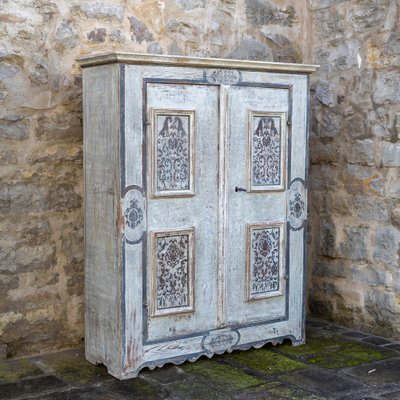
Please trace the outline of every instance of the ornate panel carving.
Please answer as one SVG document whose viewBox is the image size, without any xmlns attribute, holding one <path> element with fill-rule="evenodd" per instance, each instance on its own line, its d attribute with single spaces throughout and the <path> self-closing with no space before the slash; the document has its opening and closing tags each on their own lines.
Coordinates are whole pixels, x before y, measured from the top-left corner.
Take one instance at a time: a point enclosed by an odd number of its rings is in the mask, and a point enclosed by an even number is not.
<svg viewBox="0 0 400 400">
<path fill-rule="evenodd" d="M 138 243 L 141 239 L 146 228 L 146 223 L 145 219 L 146 215 L 145 210 L 145 200 L 143 196 L 141 188 L 137 186 L 131 186 L 126 193 L 123 200 L 123 213 L 125 224 L 125 237 L 127 242 L 131 244 Z"/>
<path fill-rule="evenodd" d="M 162 315 L 176 313 L 193 311 L 193 286 L 194 264 L 194 229 L 187 230 L 160 232 L 156 232 L 152 234 L 153 276 L 153 315 Z"/>
<path fill-rule="evenodd" d="M 250 185 L 251 191 L 259 191 L 284 190 L 285 162 L 286 124 L 286 117 L 285 113 L 250 112 L 249 119 L 249 136 L 250 160 L 249 165 Z"/>
<path fill-rule="evenodd" d="M 209 332 L 204 335 L 202 339 L 201 348 L 210 353 L 220 353 L 237 345 L 240 340 L 240 334 L 238 330 L 228 328 L 228 329 L 217 330 Z"/>
<path fill-rule="evenodd" d="M 213 84 L 217 84 L 234 85 L 240 83 L 242 79 L 242 75 L 240 71 L 234 70 L 209 69 L 204 71 L 204 76 L 206 81 Z"/>
<path fill-rule="evenodd" d="M 248 225 L 247 232 L 247 276 L 248 300 L 252 300 L 262 298 L 274 296 L 282 294 L 282 281 L 283 251 L 284 227 L 283 223 L 278 223 L 274 224 L 266 224 Z"/>
<path fill-rule="evenodd" d="M 170 196 L 190 196 L 194 194 L 193 182 L 194 160 L 193 142 L 194 138 L 194 111 L 164 110 L 153 110 L 152 149 L 152 191 L 153 197 Z"/>
<path fill-rule="evenodd" d="M 296 178 L 291 182 L 290 187 L 288 192 L 288 196 L 287 211 L 289 223 L 292 230 L 299 230 L 303 228 L 306 215 L 307 199 L 307 193 L 305 188 L 304 181 L 300 178 Z"/>
</svg>

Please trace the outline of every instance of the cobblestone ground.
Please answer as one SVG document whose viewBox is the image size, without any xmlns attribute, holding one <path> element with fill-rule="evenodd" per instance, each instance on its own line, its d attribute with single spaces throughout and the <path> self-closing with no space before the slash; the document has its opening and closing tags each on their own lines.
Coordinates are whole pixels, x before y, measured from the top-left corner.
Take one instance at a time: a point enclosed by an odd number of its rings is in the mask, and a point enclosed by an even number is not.
<svg viewBox="0 0 400 400">
<path fill-rule="evenodd" d="M 320 400 L 324 399 L 361 400 L 385 399 L 400 400 L 400 343 L 350 330 L 318 320 L 310 320 L 307 326 L 307 344 L 297 348 L 285 343 L 276 347 L 270 346 L 245 352 L 235 352 L 210 359 L 203 358 L 194 363 L 188 363 L 178 366 L 169 366 L 152 371 L 143 370 L 138 378 L 120 382 L 109 375 L 103 366 L 95 366 L 85 361 L 83 349 L 73 350 L 26 359 L 0 361 L 0 399 L 71 400 L 143 400 L 169 399 L 173 400 L 220 399 L 248 399 L 252 400 L 271 399 L 299 399 Z"/>
</svg>

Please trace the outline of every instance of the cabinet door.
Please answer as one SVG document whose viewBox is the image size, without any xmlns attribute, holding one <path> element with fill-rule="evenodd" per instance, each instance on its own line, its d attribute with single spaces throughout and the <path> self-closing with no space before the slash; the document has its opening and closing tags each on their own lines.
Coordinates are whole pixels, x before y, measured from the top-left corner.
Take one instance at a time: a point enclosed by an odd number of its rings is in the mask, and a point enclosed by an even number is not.
<svg viewBox="0 0 400 400">
<path fill-rule="evenodd" d="M 217 328 L 217 282 L 218 242 L 216 236 L 218 228 L 218 132 L 219 127 L 218 102 L 218 86 L 148 82 L 146 95 L 147 133 L 148 232 L 147 251 L 146 296 L 147 320 L 145 336 L 147 343 L 183 338 Z"/>
<path fill-rule="evenodd" d="M 228 107 L 227 184 L 227 222 L 225 236 L 225 266 L 226 271 L 224 323 L 228 325 L 251 325 L 258 322 L 279 321 L 285 317 L 287 304 L 287 287 L 286 250 L 287 244 L 286 219 L 288 148 L 289 87 L 267 87 L 237 86 L 230 88 Z"/>
</svg>

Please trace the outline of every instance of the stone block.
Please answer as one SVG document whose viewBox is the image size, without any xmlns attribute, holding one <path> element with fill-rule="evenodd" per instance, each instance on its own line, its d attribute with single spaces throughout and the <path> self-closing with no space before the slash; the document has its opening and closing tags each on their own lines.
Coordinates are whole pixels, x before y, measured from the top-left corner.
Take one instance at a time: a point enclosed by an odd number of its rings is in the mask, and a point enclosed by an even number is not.
<svg viewBox="0 0 400 400">
<path fill-rule="evenodd" d="M 396 205 L 392 210 L 391 214 L 392 220 L 395 225 L 400 226 L 400 205 Z"/>
<path fill-rule="evenodd" d="M 88 33 L 87 36 L 88 40 L 91 42 L 96 43 L 100 43 L 105 42 L 106 38 L 106 29 L 104 28 L 96 28 Z"/>
<path fill-rule="evenodd" d="M 110 34 L 110 39 L 114 42 L 123 42 L 125 39 L 124 35 L 121 30 L 117 29 L 113 30 L 112 30 Z"/>
<path fill-rule="evenodd" d="M 356 195 L 354 203 L 356 212 L 359 217 L 365 220 L 380 221 L 387 221 L 389 218 L 389 210 L 387 205 L 384 199 L 380 198 L 375 198 L 370 195 Z"/>
<path fill-rule="evenodd" d="M 369 364 L 357 366 L 350 369 L 345 373 L 359 380 L 364 380 L 370 385 L 377 385 L 392 384 L 397 385 L 399 381 L 398 380 L 398 372 L 400 369 L 400 361 L 399 357 L 394 359 L 390 359 L 382 362 L 377 362 Z M 396 400 L 397 397 L 390 397 L 384 396 L 385 399 L 391 399 Z M 371 369 L 375 372 L 370 373 Z M 393 386 L 392 390 L 396 390 Z"/>
<path fill-rule="evenodd" d="M 8 139 L 13 140 L 23 140 L 29 138 L 29 132 L 27 127 L 22 117 L 15 115 L 7 115 L 0 118 L 0 138 Z"/>
<path fill-rule="evenodd" d="M 5 295 L 9 290 L 13 290 L 18 288 L 19 286 L 19 277 L 14 275 L 8 274 L 4 274 L 4 272 L 1 276 L 0 283 L 0 294 L 1 294 Z M 0 307 L 2 311 L 6 308 L 8 308 L 8 303 L 7 305 L 5 301 Z M 8 268 L 9 271 L 12 268 Z M 4 351 L 3 349 L 0 351 Z M 7 265 L 10 266 L 10 264 Z"/>
<path fill-rule="evenodd" d="M 59 184 L 50 189 L 48 200 L 49 208 L 55 211 L 65 211 L 77 209 L 82 206 L 82 196 L 76 192 L 73 186 L 69 184 Z"/>
<path fill-rule="evenodd" d="M 362 48 L 361 43 L 357 40 L 345 40 L 342 42 L 336 43 L 330 50 L 330 54 L 329 59 L 333 66 L 331 66 L 332 70 L 346 71 L 350 69 L 355 66 L 359 66 L 360 62 L 360 48 Z"/>
<path fill-rule="evenodd" d="M 337 166 L 333 164 L 323 164 L 317 167 L 319 168 L 314 168 L 310 170 L 310 182 L 312 190 L 322 190 L 331 191 L 337 189 L 337 180 L 339 172 Z"/>
<path fill-rule="evenodd" d="M 83 262 L 83 225 L 77 225 L 70 223 L 64 226 L 61 231 L 62 240 L 61 241 L 61 248 L 69 264 L 79 264 Z"/>
<path fill-rule="evenodd" d="M 246 59 L 250 60 L 267 61 L 272 61 L 272 53 L 271 49 L 264 44 L 252 38 L 245 38 L 239 43 L 238 47 L 229 54 L 227 58 L 246 60 Z"/>
<path fill-rule="evenodd" d="M 146 26 L 143 22 L 135 17 L 131 16 L 129 18 L 132 35 L 132 41 L 136 41 L 140 44 L 144 41 L 149 42 L 154 40 L 153 35 Z"/>
<path fill-rule="evenodd" d="M 395 71 L 391 72 L 387 71 L 383 71 L 381 72 L 377 72 L 377 76 L 376 80 L 374 84 L 373 93 L 373 101 L 377 104 L 383 104 L 387 103 L 392 104 L 398 104 L 400 101 L 400 73 Z"/>
<path fill-rule="evenodd" d="M 48 244 L 44 244 L 32 247 L 24 246 L 19 247 L 15 252 L 15 260 L 14 260 L 16 269 L 19 273 L 32 271 L 40 269 L 48 269 L 55 265 L 56 259 L 56 249 L 55 245 L 51 243 L 46 243 Z"/>
<path fill-rule="evenodd" d="M 23 107 L 34 111 L 50 109 L 51 107 L 52 96 L 52 92 L 49 90 L 44 90 L 39 93 L 31 98 L 27 99 L 27 100 L 24 104 L 23 102 Z"/>
<path fill-rule="evenodd" d="M 102 2 L 97 1 L 93 2 L 88 2 L 84 3 L 81 7 L 82 11 L 86 16 L 87 18 L 96 19 L 103 19 L 110 20 L 115 18 L 122 22 L 124 13 L 124 9 L 121 5 L 113 4 L 109 4 Z"/>
<path fill-rule="evenodd" d="M 20 70 L 21 69 L 17 66 L 16 65 L 5 62 L 0 62 L 0 80 L 7 79 L 9 79 L 15 76 Z"/>
<path fill-rule="evenodd" d="M 162 54 L 163 52 L 162 48 L 159 43 L 155 42 L 154 43 L 150 43 L 147 48 L 147 52 L 150 54 Z"/>
<path fill-rule="evenodd" d="M 33 194 L 29 185 L 23 184 L 15 184 L 17 185 L 10 186 L 8 190 L 9 199 L 14 209 L 25 209 L 31 205 L 32 199 Z"/>
<path fill-rule="evenodd" d="M 33 359 L 33 361 L 48 371 L 52 371 L 55 375 L 59 376 L 65 382 L 76 385 L 93 384 L 113 379 L 107 373 L 107 371 L 104 366 L 94 365 L 85 360 L 83 349 L 76 349 L 59 353 L 44 355 Z"/>
<path fill-rule="evenodd" d="M 376 261 L 380 261 L 385 263 L 389 263 L 396 264 L 399 258 L 398 253 L 400 241 L 400 231 L 390 225 L 385 227 L 378 227 L 375 233 L 375 244 L 373 256 Z"/>
<path fill-rule="evenodd" d="M 9 360 L 5 362 L 0 362 L 0 381 L 2 384 L 7 383 L 13 383 L 23 379 L 36 377 L 40 375 L 44 375 L 44 372 L 36 366 L 30 360 L 26 359 L 22 359 L 13 361 Z"/>
<path fill-rule="evenodd" d="M 367 139 L 363 140 L 356 140 L 354 144 L 348 147 L 346 153 L 346 161 L 351 164 L 359 164 L 374 165 L 375 151 L 375 142 L 371 139 Z"/>
<path fill-rule="evenodd" d="M 181 8 L 187 11 L 192 10 L 198 8 L 204 8 L 206 4 L 206 0 L 175 0 L 175 3 Z"/>
<path fill-rule="evenodd" d="M 395 54 L 400 55 L 400 33 L 398 32 L 394 32 L 392 33 L 391 33 L 385 45 L 385 52 L 392 54 Z"/>
<path fill-rule="evenodd" d="M 307 387 L 308 390 L 312 390 L 316 394 L 332 398 L 337 399 L 349 392 L 350 390 L 354 391 L 359 390 L 363 387 L 363 384 L 347 377 L 340 376 L 336 373 L 327 369 L 327 370 L 310 368 L 283 375 L 280 377 L 284 382 L 301 387 Z"/>
<path fill-rule="evenodd" d="M 347 173 L 349 174 L 349 178 L 347 179 L 352 179 L 352 176 L 353 177 L 360 180 L 365 180 L 373 177 L 378 175 L 378 171 L 375 167 L 358 165 L 356 164 L 348 164 L 346 167 Z"/>
<path fill-rule="evenodd" d="M 331 259 L 328 261 L 324 260 L 315 262 L 313 266 L 312 273 L 313 276 L 317 276 L 321 278 L 348 278 L 350 274 L 348 266 L 342 261 L 338 260 Z"/>
<path fill-rule="evenodd" d="M 11 150 L 1 150 L 0 153 L 0 166 L 14 165 L 17 164 L 17 155 L 15 151 Z"/>
<path fill-rule="evenodd" d="M 83 131 L 81 120 L 81 115 L 76 113 L 71 112 L 66 115 L 62 114 L 39 115 L 37 122 L 37 126 L 35 132 L 37 138 L 42 141 L 67 141 L 68 143 L 73 142 L 82 141 Z"/>
<path fill-rule="evenodd" d="M 367 259 L 367 253 L 366 236 L 368 232 L 368 228 L 360 226 L 354 226 L 352 227 L 347 227 L 344 229 L 346 236 L 346 240 L 339 245 L 339 249 L 338 254 L 341 258 L 345 258 L 353 260 Z"/>
<path fill-rule="evenodd" d="M 380 267 L 373 264 L 364 263 L 362 264 L 353 264 L 351 269 L 352 275 L 352 279 L 356 282 L 360 282 L 366 284 L 370 286 L 385 286 L 390 285 L 391 281 L 391 274 L 387 271 L 381 269 Z"/>
<path fill-rule="evenodd" d="M 186 21 L 181 21 L 183 20 L 176 18 L 178 19 L 172 19 L 168 20 L 165 27 L 165 31 L 168 37 L 175 41 L 179 43 L 185 43 L 187 42 L 196 43 L 199 33 L 199 27 L 194 23 Z M 151 38 L 151 39 L 147 41 L 152 41 L 155 39 Z"/>
<path fill-rule="evenodd" d="M 335 94 L 332 87 L 330 85 L 327 81 L 319 81 L 316 88 L 316 99 L 324 105 L 329 106 L 333 106 L 335 103 Z"/>
<path fill-rule="evenodd" d="M 267 348 L 260 349 L 252 349 L 248 351 L 228 354 L 224 357 L 228 360 L 232 360 L 252 369 L 259 372 L 266 374 L 282 373 L 285 372 L 299 370 L 307 368 L 307 365 L 298 361 L 293 360 L 283 355 L 272 352 Z"/>
<path fill-rule="evenodd" d="M 49 76 L 47 66 L 42 63 L 37 63 L 39 64 L 36 64 L 33 71 L 29 76 L 30 81 L 33 86 L 38 86 L 46 84 L 49 80 L 48 79 Z"/>
<path fill-rule="evenodd" d="M 372 319 L 377 326 L 375 330 L 376 334 L 382 334 L 386 336 L 392 336 L 388 334 L 396 326 L 396 320 L 392 318 L 397 315 L 400 309 L 398 300 L 395 293 L 380 289 L 381 288 L 371 288 L 370 290 L 366 290 L 364 294 L 365 303 L 364 307 L 368 317 Z"/>
<path fill-rule="evenodd" d="M 83 157 L 83 152 L 81 143 L 77 143 L 68 145 L 62 144 L 48 145 L 44 148 L 40 148 L 37 150 L 31 152 L 31 156 L 28 161 L 33 165 L 39 163 L 47 163 L 59 161 L 82 161 Z M 56 132 L 52 132 L 53 134 Z"/>
<path fill-rule="evenodd" d="M 346 134 L 352 139 L 365 139 L 366 137 L 365 122 L 365 118 L 360 114 L 356 114 L 344 120 L 343 129 Z"/>
<path fill-rule="evenodd" d="M 329 8 L 331 5 L 331 0 L 310 0 L 308 1 L 309 5 L 309 8 L 314 11 L 326 8 Z"/>
<path fill-rule="evenodd" d="M 339 114 L 334 111 L 333 110 L 325 108 L 322 114 L 319 118 L 318 127 L 318 133 L 319 137 L 324 138 L 333 138 L 339 135 L 341 131 L 342 121 L 343 117 Z M 329 97 L 324 97 L 318 100 L 322 101 L 333 101 L 333 97 L 329 100 L 331 94 L 324 93 Z M 321 96 L 325 96 L 322 94 L 321 92 Z"/>
<path fill-rule="evenodd" d="M 10 186 L 8 191 L 9 195 L 10 207 L 10 211 L 16 212 L 21 211 L 37 211 L 47 209 L 48 205 L 48 201 L 47 199 L 48 193 L 48 189 L 45 187 L 41 187 L 33 183 L 19 183 Z"/>
<path fill-rule="evenodd" d="M 271 25 L 292 26 L 296 19 L 297 18 L 295 10 L 292 6 L 282 7 L 278 7 L 270 1 L 266 0 L 245 0 L 246 12 L 246 17 L 250 24 L 257 27 L 260 27 L 264 25 Z"/>
<path fill-rule="evenodd" d="M 349 19 L 350 23 L 356 31 L 360 32 L 368 28 L 375 28 L 381 26 L 385 20 L 386 16 L 386 10 L 384 6 L 380 6 L 376 1 L 370 0 L 362 1 L 357 4 L 355 4 L 349 14 Z"/>
<path fill-rule="evenodd" d="M 310 9 L 310 10 L 314 11 L 331 7 L 338 4 L 346 2 L 348 0 L 308 0 L 308 5 Z"/>
<path fill-rule="evenodd" d="M 335 306 L 333 300 L 333 299 L 328 298 L 323 294 L 316 294 L 314 289 L 313 295 L 309 297 L 308 302 L 308 306 L 312 316 L 318 316 L 322 317 L 326 319 L 332 319 L 334 315 Z M 318 282 L 313 282 L 313 288 L 317 287 Z"/>
<path fill-rule="evenodd" d="M 29 394 L 31 396 L 36 394 L 40 395 L 44 391 L 48 391 L 58 389 L 67 385 L 57 378 L 53 376 L 46 376 L 37 378 L 24 380 L 19 382 L 12 383 L 8 383 L 0 386 L 0 398 L 9 399 L 17 399 L 21 397 L 25 397 Z"/>
<path fill-rule="evenodd" d="M 323 162 L 329 163 L 334 162 L 338 162 L 340 153 L 340 148 L 338 144 L 334 143 L 322 143 L 318 141 L 314 141 L 316 142 L 310 144 L 310 156 L 312 164 L 317 164 Z"/>
<path fill-rule="evenodd" d="M 79 38 L 78 32 L 74 26 L 73 26 L 71 21 L 67 20 L 63 20 L 57 30 L 54 37 L 55 45 L 55 49 L 61 52 L 67 49 L 71 49 L 77 45 Z"/>
<path fill-rule="evenodd" d="M 389 110 L 385 107 L 380 107 L 368 115 L 368 118 L 371 124 L 371 132 L 374 136 L 382 138 L 390 141 L 392 138 L 392 134 L 389 129 L 389 123 L 390 119 Z"/>
<path fill-rule="evenodd" d="M 186 363 L 182 368 L 182 370 L 195 376 L 200 376 L 208 380 L 219 387 L 228 391 L 246 388 L 262 383 L 262 380 L 245 372 L 241 369 L 227 364 L 220 364 L 213 360 L 199 360 L 195 363 Z"/>
<path fill-rule="evenodd" d="M 400 143 L 383 143 L 382 146 L 382 165 L 385 167 L 399 167 L 400 165 Z"/>
<path fill-rule="evenodd" d="M 296 49 L 295 44 L 290 41 L 287 37 L 281 34 L 271 34 L 269 29 L 262 28 L 261 31 L 267 40 L 267 45 L 271 48 L 273 55 L 273 60 L 279 62 L 287 62 L 291 63 L 302 62 L 302 57 Z"/>
<path fill-rule="evenodd" d="M 320 251 L 321 255 L 330 257 L 334 257 L 336 252 L 336 230 L 335 226 L 332 222 L 326 221 L 322 223 L 321 230 L 321 236 Z"/>
<path fill-rule="evenodd" d="M 314 14 L 313 22 L 315 29 L 318 33 L 320 37 L 320 40 L 332 40 L 337 38 L 342 37 L 343 31 L 343 20 L 335 9 L 324 9 L 326 10 L 316 11 Z"/>
</svg>

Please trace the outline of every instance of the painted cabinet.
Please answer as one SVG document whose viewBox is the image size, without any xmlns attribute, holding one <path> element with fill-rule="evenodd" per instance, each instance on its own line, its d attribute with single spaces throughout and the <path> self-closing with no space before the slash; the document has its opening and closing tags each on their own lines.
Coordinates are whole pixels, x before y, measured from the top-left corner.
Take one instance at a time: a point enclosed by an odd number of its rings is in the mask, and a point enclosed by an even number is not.
<svg viewBox="0 0 400 400">
<path fill-rule="evenodd" d="M 290 339 L 295 346 L 304 342 L 304 294 L 305 288 L 307 185 L 308 74 L 315 70 L 315 66 L 226 60 L 109 53 L 79 59 L 83 72 L 84 124 L 86 303 L 86 358 L 92 362 L 105 364 L 112 375 L 122 379 L 136 376 L 141 368 L 195 360 L 202 355 L 210 356 L 237 349 L 246 349 Z"/>
</svg>

